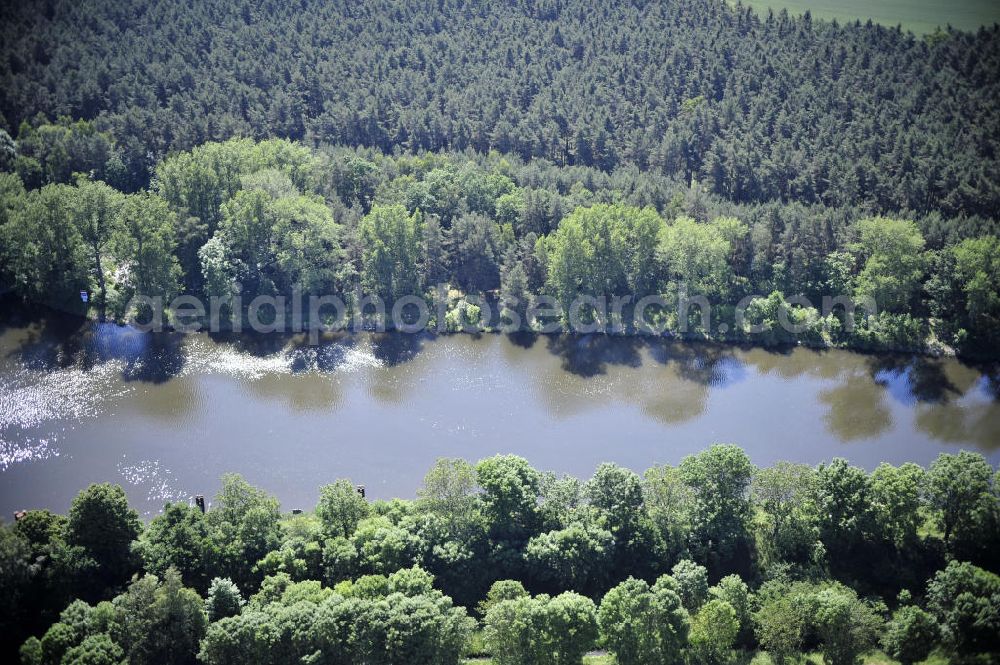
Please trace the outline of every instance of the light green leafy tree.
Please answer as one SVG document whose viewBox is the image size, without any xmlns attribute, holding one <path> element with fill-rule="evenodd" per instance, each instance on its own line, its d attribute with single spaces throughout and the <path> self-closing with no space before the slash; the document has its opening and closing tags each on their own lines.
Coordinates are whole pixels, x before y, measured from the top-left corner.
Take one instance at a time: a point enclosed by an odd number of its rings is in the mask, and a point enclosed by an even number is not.
<svg viewBox="0 0 1000 665">
<path fill-rule="evenodd" d="M 668 465 L 653 466 L 645 472 L 643 479 L 644 500 L 649 515 L 669 559 L 675 560 L 686 554 L 695 506 L 695 491 L 684 480 L 679 469 Z"/>
<path fill-rule="evenodd" d="M 87 637 L 78 645 L 68 650 L 61 661 L 66 665 L 117 665 L 121 662 L 125 652 L 106 634 L 95 634 Z"/>
<path fill-rule="evenodd" d="M 145 570 L 158 576 L 163 576 L 170 567 L 177 570 L 186 584 L 200 591 L 206 590 L 222 560 L 218 541 L 206 516 L 198 508 L 179 503 L 168 503 L 161 514 L 155 517 L 149 524 L 132 548 L 141 557 Z"/>
<path fill-rule="evenodd" d="M 97 281 L 97 290 L 96 299 L 100 314 L 103 318 L 107 305 L 108 286 L 105 271 L 108 260 L 108 248 L 116 234 L 120 220 L 119 213 L 124 197 L 114 189 L 102 182 L 92 181 L 82 177 L 77 180 L 72 211 L 72 219 L 86 248 L 89 269 Z"/>
<path fill-rule="evenodd" d="M 883 463 L 872 472 L 870 479 L 872 510 L 876 528 L 885 540 L 899 548 L 915 539 L 922 519 L 920 512 L 924 488 L 925 472 L 920 466 L 912 463 L 906 463 L 898 467 Z"/>
<path fill-rule="evenodd" d="M 681 661 L 683 651 L 687 646 L 690 627 L 690 618 L 679 597 L 671 588 L 671 584 L 658 583 L 651 588 L 645 581 L 630 578 L 609 591 L 601 601 L 598 615 L 600 627 L 607 648 L 621 665 L 666 665 Z"/>
<path fill-rule="evenodd" d="M 789 660 L 797 656 L 801 649 L 808 625 L 810 606 L 806 598 L 810 590 L 790 588 L 782 584 L 768 583 L 758 592 L 759 606 L 753 614 L 754 631 L 761 648 L 767 651 L 775 665 L 783 665 Z"/>
<path fill-rule="evenodd" d="M 416 295 L 421 292 L 422 226 L 421 215 L 418 211 L 410 215 L 404 207 L 397 205 L 388 206 L 374 205 L 369 213 L 363 217 L 359 225 L 358 232 L 362 248 L 362 260 L 361 281 L 366 294 L 377 295 L 388 305 L 405 295 Z"/>
<path fill-rule="evenodd" d="M 807 563 L 819 537 L 819 524 L 816 474 L 811 466 L 786 462 L 778 462 L 772 466 L 759 469 L 755 472 L 751 486 L 751 493 L 754 504 L 754 531 L 758 552 L 765 567 L 779 563 Z"/>
<path fill-rule="evenodd" d="M 953 278 L 964 297 L 964 315 L 971 334 L 983 345 L 996 344 L 1000 337 L 1000 239 L 995 236 L 984 236 L 977 238 L 968 238 L 951 248 L 955 261 Z"/>
<path fill-rule="evenodd" d="M 739 627 L 737 638 L 738 643 L 750 644 L 752 635 L 752 621 L 751 614 L 755 598 L 748 586 L 738 575 L 729 575 L 724 577 L 714 586 L 709 589 L 709 599 L 714 600 L 723 600 L 733 608 Z"/>
<path fill-rule="evenodd" d="M 690 560 L 681 560 L 673 567 L 669 578 L 674 589 L 681 599 L 682 603 L 689 613 L 695 614 L 708 598 L 709 587 L 708 580 L 708 572 L 706 568 Z"/>
<path fill-rule="evenodd" d="M 231 579 L 242 588 L 250 589 L 260 582 L 258 575 L 253 572 L 254 564 L 279 547 L 281 536 L 279 505 L 276 499 L 265 492 L 251 485 L 238 474 L 226 474 L 222 480 L 222 486 L 207 514 L 207 518 L 217 544 L 222 562 L 219 573 Z"/>
<path fill-rule="evenodd" d="M 925 241 L 914 221 L 876 217 L 860 220 L 856 226 L 858 240 L 852 247 L 853 252 L 863 266 L 856 280 L 857 295 L 874 298 L 879 309 L 892 312 L 905 311 L 919 286 L 925 268 L 924 247 Z"/>
<path fill-rule="evenodd" d="M 574 524 L 563 529 L 547 532 L 534 537 L 527 544 L 524 554 L 527 564 L 539 581 L 556 589 L 565 589 L 581 592 L 588 592 L 598 588 L 607 575 L 607 569 L 615 542 L 611 532 L 603 529 Z"/>
<path fill-rule="evenodd" d="M 2 227 L 5 269 L 10 275 L 14 288 L 23 296 L 37 302 L 80 308 L 79 291 L 91 288 L 88 271 L 90 263 L 79 229 L 73 222 L 76 202 L 76 188 L 68 185 L 48 185 L 40 189 L 27 192 L 19 204 L 10 210 L 7 223 Z"/>
<path fill-rule="evenodd" d="M 477 610 L 481 615 L 485 616 L 494 605 L 506 600 L 516 600 L 521 598 L 530 597 L 530 595 L 525 589 L 522 583 L 516 580 L 498 580 L 492 584 L 484 599 L 477 605 Z"/>
<path fill-rule="evenodd" d="M 153 189 L 162 197 L 177 216 L 178 255 L 187 289 L 197 292 L 203 287 L 199 250 L 215 233 L 223 217 L 223 205 L 242 189 L 245 176 L 269 169 L 277 170 L 286 176 L 298 191 L 309 191 L 315 182 L 319 161 L 309 148 L 281 138 L 257 142 L 251 139 L 233 139 L 222 143 L 208 142 L 191 150 L 173 154 L 157 165 Z"/>
<path fill-rule="evenodd" d="M 854 591 L 842 586 L 824 588 L 815 594 L 816 611 L 813 622 L 822 642 L 822 651 L 825 662 L 831 665 L 857 665 L 862 654 L 874 646 L 882 626 L 882 620 L 873 609 L 859 599 Z"/>
<path fill-rule="evenodd" d="M 245 603 L 238 587 L 230 580 L 226 578 L 214 578 L 209 586 L 205 602 L 207 616 L 210 621 L 217 621 L 224 618 L 240 614 Z"/>
<path fill-rule="evenodd" d="M 690 644 L 694 661 L 706 665 L 719 665 L 729 662 L 732 656 L 732 648 L 736 640 L 740 627 L 735 609 L 725 600 L 713 599 L 704 604 L 691 619 Z"/>
<path fill-rule="evenodd" d="M 709 296 L 723 294 L 728 288 L 732 275 L 729 259 L 735 243 L 741 240 L 747 233 L 747 226 L 732 218 L 718 218 L 708 223 L 700 223 L 688 217 L 683 216 L 662 227 L 659 235 L 658 254 L 662 267 L 669 279 L 677 283 L 685 283 L 688 294 Z"/>
<path fill-rule="evenodd" d="M 480 495 L 480 507 L 492 537 L 498 540 L 528 538 L 533 534 L 539 521 L 538 506 L 541 479 L 539 473 L 523 458 L 512 455 L 499 455 L 479 461 L 476 467 L 477 482 L 484 492 Z"/>
<path fill-rule="evenodd" d="M 939 521 L 946 545 L 954 539 L 972 540 L 977 537 L 982 518 L 986 516 L 988 508 L 996 505 L 997 498 L 992 489 L 994 473 L 992 468 L 980 454 L 967 451 L 962 451 L 956 454 L 941 453 L 931 465 L 927 474 L 927 487 L 931 505 Z"/>
<path fill-rule="evenodd" d="M 716 556 L 727 559 L 733 556 L 737 548 L 749 541 L 750 508 L 749 489 L 755 468 L 743 450 L 733 444 L 714 444 L 702 453 L 685 457 L 679 467 L 681 478 L 694 494 L 692 510 L 693 536 L 697 541 L 700 557 Z"/>
<path fill-rule="evenodd" d="M 612 205 L 599 204 L 585 208 L 578 208 L 562 220 L 554 233 L 550 236 L 548 266 L 549 290 L 566 306 L 578 295 L 609 298 L 614 295 L 643 294 L 651 293 L 657 284 L 656 251 L 657 235 L 664 222 L 652 208 L 641 209 L 618 204 Z"/>
<path fill-rule="evenodd" d="M 329 538 L 339 537 L 349 538 L 354 532 L 359 522 L 371 515 L 371 507 L 349 479 L 340 479 L 320 489 L 320 498 L 316 510 L 316 514 L 323 526 L 324 535 Z"/>
<path fill-rule="evenodd" d="M 132 550 L 132 542 L 139 537 L 142 527 L 138 513 L 130 507 L 124 491 L 120 486 L 105 483 L 91 485 L 73 500 L 68 517 L 66 529 L 66 543 L 77 556 L 89 558 L 97 564 L 93 576 L 78 582 L 93 593 L 116 588 L 124 584 L 137 568 L 137 561 Z"/>
<path fill-rule="evenodd" d="M 581 664 L 584 655 L 596 643 L 598 628 L 595 606 L 590 599 L 571 592 L 567 592 L 555 597 L 541 595 L 534 598 L 524 595 L 499 601 L 491 606 L 485 616 L 484 640 L 497 665 L 506 665 Z"/>
<path fill-rule="evenodd" d="M 477 482 L 475 466 L 465 460 L 457 458 L 439 458 L 424 477 L 423 484 L 418 493 L 420 501 L 427 510 L 442 517 L 448 525 L 449 534 L 453 538 L 467 533 L 475 518 Z"/>
<path fill-rule="evenodd" d="M 119 301 L 115 304 L 117 315 L 122 316 L 130 313 L 124 310 L 129 300 L 136 295 L 162 297 L 165 306 L 178 291 L 181 269 L 174 252 L 176 246 L 175 233 L 176 218 L 163 199 L 153 194 L 139 193 L 125 197 L 118 211 L 119 219 L 116 233 L 112 240 L 112 250 L 118 265 L 116 280 Z"/>
</svg>

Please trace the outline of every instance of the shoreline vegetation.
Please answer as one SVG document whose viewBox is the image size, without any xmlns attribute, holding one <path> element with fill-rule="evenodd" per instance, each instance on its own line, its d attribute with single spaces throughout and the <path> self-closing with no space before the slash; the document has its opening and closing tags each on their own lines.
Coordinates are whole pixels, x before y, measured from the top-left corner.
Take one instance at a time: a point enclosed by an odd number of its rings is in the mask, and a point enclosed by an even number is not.
<svg viewBox="0 0 1000 665">
<path fill-rule="evenodd" d="M 211 297 L 223 300 L 211 329 L 247 328 L 250 314 L 266 329 L 294 319 L 291 302 L 343 294 L 344 314 L 356 318 L 363 297 L 379 298 L 387 314 L 397 303 L 420 303 L 437 332 L 484 331 L 510 321 L 527 322 L 530 308 L 544 302 L 541 329 L 634 332 L 632 307 L 646 298 L 657 302 L 642 309 L 644 322 L 669 336 L 770 346 L 796 345 L 960 356 L 972 360 L 995 360 L 1000 346 L 1000 239 L 985 220 L 976 233 L 928 242 L 926 235 L 941 218 L 908 219 L 870 215 L 864 209 L 736 204 L 714 197 L 696 182 L 684 185 L 635 170 L 606 174 L 592 168 L 564 167 L 497 154 L 450 153 L 388 156 L 375 151 L 343 148 L 312 149 L 291 141 L 235 139 L 172 155 L 158 165 L 152 190 L 128 195 L 82 175 L 75 182 L 25 190 L 19 173 L 0 173 L 0 249 L 3 283 L 24 299 L 113 320 L 153 321 L 152 310 L 141 298 L 185 303 L 186 322 L 198 321 L 190 306 L 199 305 L 203 320 Z M 159 322 L 176 328 L 181 311 L 159 311 Z M 328 308 L 315 316 L 325 326 L 333 316 Z"/>
<path fill-rule="evenodd" d="M 209 665 L 292 662 L 454 665 L 466 658 L 503 665 L 583 663 L 724 665 L 798 662 L 806 652 L 816 652 L 825 663 L 992 663 L 1000 650 L 1000 579 L 993 554 L 1000 543 L 999 473 L 977 453 L 942 454 L 930 466 L 882 464 L 869 473 L 839 458 L 813 467 L 785 462 L 756 468 L 738 446 L 717 444 L 674 465 L 653 466 L 641 475 L 613 464 L 601 464 L 589 481 L 538 471 L 520 456 L 500 455 L 473 463 L 460 459 L 438 459 L 414 499 L 368 500 L 349 479 L 322 487 L 316 510 L 283 512 L 275 498 L 231 474 L 208 506 L 174 502 L 144 525 L 118 485 L 95 484 L 78 494 L 66 517 L 43 510 L 20 512 L 12 525 L 0 525 L 3 649 L 9 655 L 19 649 L 23 664 L 205 663 Z"/>
<path fill-rule="evenodd" d="M 592 336 L 641 336 L 669 341 L 710 344 L 742 348 L 785 349 L 801 347 L 819 351 L 836 349 L 865 354 L 914 354 L 933 358 L 952 357 L 971 364 L 991 363 L 999 357 L 986 354 L 963 356 L 956 353 L 955 349 L 936 340 L 928 340 L 917 346 L 904 342 L 866 340 L 865 345 L 853 345 L 849 342 L 834 343 L 828 335 L 812 333 L 802 336 L 792 333 L 777 338 L 773 335 L 717 331 L 711 334 L 696 330 L 685 333 L 668 329 L 662 332 L 639 332 L 632 326 L 616 330 L 609 328 L 591 332 L 577 332 L 572 330 L 542 331 L 525 326 L 515 330 L 498 323 L 488 324 L 480 320 L 470 321 L 464 316 L 468 305 L 464 294 L 452 294 L 449 305 L 443 310 L 448 319 L 443 328 L 438 328 L 437 320 L 432 314 L 425 329 L 416 332 L 398 330 L 389 316 L 383 329 L 379 329 L 372 317 L 366 317 L 358 328 L 322 328 L 313 334 L 307 324 L 300 329 L 284 332 L 259 333 L 251 330 L 235 330 L 231 322 L 215 329 L 208 318 L 185 317 L 185 323 L 179 330 L 173 326 L 169 318 L 156 332 L 179 334 L 237 335 L 241 334 L 260 335 L 276 334 L 289 339 L 302 339 L 313 345 L 335 340 L 343 334 L 374 333 L 391 333 L 435 336 L 456 334 L 487 335 Z M 133 325 L 129 321 L 101 319 L 100 313 L 91 307 L 84 313 L 61 311 L 63 315 L 77 316 L 92 323 L 112 323 L 126 328 Z M 24 303 L 29 307 L 51 309 L 50 305 L 35 303 Z M 500 303 L 494 299 L 491 305 L 495 307 Z M 427 308 L 436 304 L 431 300 Z"/>
</svg>

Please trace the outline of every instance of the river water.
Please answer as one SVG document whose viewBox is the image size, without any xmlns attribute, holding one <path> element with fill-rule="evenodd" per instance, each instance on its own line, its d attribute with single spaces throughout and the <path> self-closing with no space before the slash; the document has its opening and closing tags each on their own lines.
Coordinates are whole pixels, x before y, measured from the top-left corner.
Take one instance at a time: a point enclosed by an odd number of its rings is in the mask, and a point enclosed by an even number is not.
<svg viewBox="0 0 1000 665">
<path fill-rule="evenodd" d="M 0 514 L 5 520 L 22 507 L 66 511 L 74 494 L 91 482 L 118 481 L 144 515 L 156 514 L 164 502 L 215 493 L 223 472 L 238 472 L 280 498 L 284 509 L 313 507 L 321 485 L 343 476 L 368 487 L 368 497 L 413 496 L 427 468 L 441 455 L 475 460 L 501 452 L 521 454 L 542 469 L 588 477 L 599 462 L 613 461 L 640 471 L 656 463 L 672 463 L 717 441 L 740 444 L 758 465 L 785 459 L 813 464 L 839 455 L 870 469 L 882 461 L 930 463 L 941 451 L 978 450 L 996 465 L 1000 459 L 1000 371 L 967 366 L 955 360 L 794 349 L 778 351 L 614 337 L 354 335 L 308 347 L 301 339 L 275 336 L 223 340 L 205 335 L 151 334 L 5 304 L 0 319 Z"/>
</svg>

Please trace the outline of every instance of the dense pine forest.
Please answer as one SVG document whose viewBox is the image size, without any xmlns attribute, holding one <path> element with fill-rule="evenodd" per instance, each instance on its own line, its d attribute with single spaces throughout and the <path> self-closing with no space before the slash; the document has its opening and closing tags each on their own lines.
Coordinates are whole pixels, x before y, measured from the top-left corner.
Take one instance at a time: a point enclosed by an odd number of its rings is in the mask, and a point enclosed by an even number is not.
<svg viewBox="0 0 1000 665">
<path fill-rule="evenodd" d="M 339 2 L 142 1 L 128 4 L 90 0 L 83 2 L 28 2 L 6 7 L 0 61 L 0 109 L 12 134 L 41 116 L 93 120 L 112 137 L 120 153 L 112 183 L 130 191 L 146 185 L 156 161 L 170 152 L 237 135 L 409 150 L 493 150 L 612 171 L 622 163 L 706 185 L 713 193 L 738 202 L 772 201 L 871 206 L 875 210 L 994 218 L 1000 205 L 996 100 L 1000 67 L 1000 34 L 995 26 L 975 33 L 949 32 L 922 38 L 876 25 L 838 25 L 785 15 L 760 15 L 746 7 L 708 0 L 591 3 L 579 0 L 492 2 L 389 0 L 367 3 Z"/>
<path fill-rule="evenodd" d="M 277 500 L 237 476 L 228 476 L 206 512 L 186 503 L 170 504 L 145 527 L 118 485 L 92 485 L 77 496 L 67 516 L 31 510 L 0 530 L 0 619 L 5 650 L 18 648 L 24 664 L 202 663 L 213 665 L 258 663 L 457 664 L 465 654 L 488 654 L 497 665 L 580 663 L 585 653 L 601 645 L 622 665 L 747 663 L 755 650 L 766 650 L 775 665 L 818 651 L 828 665 L 852 665 L 876 647 L 900 663 L 993 663 L 1000 650 L 1000 580 L 995 552 L 1000 542 L 1000 508 L 995 470 L 977 453 L 943 454 L 928 467 L 883 464 L 870 473 L 839 459 L 814 467 L 784 462 L 758 469 L 736 445 L 716 445 L 673 466 L 655 466 L 641 475 L 613 464 L 602 464 L 588 481 L 535 470 L 523 457 L 497 456 L 474 463 L 442 458 L 427 474 L 417 500 L 367 501 L 347 479 L 324 486 L 314 512 L 281 513 Z"/>
</svg>

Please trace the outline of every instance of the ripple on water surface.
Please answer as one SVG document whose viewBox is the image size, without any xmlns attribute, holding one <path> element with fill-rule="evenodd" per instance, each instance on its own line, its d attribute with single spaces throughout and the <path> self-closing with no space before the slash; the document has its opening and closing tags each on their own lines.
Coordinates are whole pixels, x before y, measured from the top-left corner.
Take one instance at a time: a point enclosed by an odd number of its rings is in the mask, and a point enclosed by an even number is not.
<svg viewBox="0 0 1000 665">
<path fill-rule="evenodd" d="M 218 345 L 206 340 L 198 340 L 187 346 L 185 353 L 186 359 L 181 375 L 222 374 L 246 381 L 254 381 L 271 374 L 353 372 L 368 368 L 380 367 L 382 363 L 367 346 L 358 347 L 344 343 L 337 343 L 314 347 L 285 346 L 276 352 L 265 354 L 258 354 L 240 349 L 237 345 Z"/>
<path fill-rule="evenodd" d="M 180 487 L 178 480 L 170 469 L 166 468 L 157 460 L 141 460 L 130 463 L 123 454 L 123 458 L 118 464 L 118 472 L 128 484 L 141 489 L 145 489 L 147 504 L 161 506 L 168 502 L 188 502 L 192 495 Z"/>
<path fill-rule="evenodd" d="M 10 353 L 0 372 L 0 472 L 15 464 L 59 456 L 58 443 L 64 433 L 82 420 L 99 416 L 146 377 L 161 377 L 161 368 L 148 365 L 164 365 L 163 354 L 150 351 L 134 334 L 118 332 L 108 333 L 102 325 L 102 334 L 92 337 L 67 366 L 38 361 L 39 350 L 33 347 L 30 353 Z M 194 337 L 176 346 L 183 362 L 171 361 L 168 376 L 225 375 L 244 382 L 254 382 L 268 375 L 352 373 L 384 365 L 369 344 L 346 340 L 314 347 L 303 347 L 289 344 L 267 353 L 253 353 L 233 343 L 216 343 L 204 337 Z"/>
<path fill-rule="evenodd" d="M 69 425 L 102 412 L 106 404 L 129 392 L 129 387 L 119 381 L 123 363 L 110 360 L 85 370 L 77 367 L 41 370 L 21 366 L 0 372 L 0 471 L 13 464 L 56 456 L 59 451 L 55 444 L 60 438 L 59 432 L 47 431 L 44 436 L 34 436 L 31 431 L 49 422 L 61 420 Z"/>
</svg>

